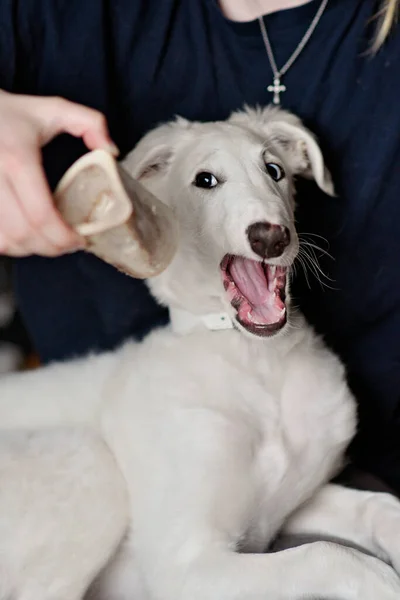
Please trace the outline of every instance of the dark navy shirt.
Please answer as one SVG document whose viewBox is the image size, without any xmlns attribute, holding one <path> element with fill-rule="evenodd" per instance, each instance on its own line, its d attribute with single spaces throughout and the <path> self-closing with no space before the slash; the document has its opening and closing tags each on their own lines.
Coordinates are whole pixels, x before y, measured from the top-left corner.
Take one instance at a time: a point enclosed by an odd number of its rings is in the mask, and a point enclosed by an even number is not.
<svg viewBox="0 0 400 600">
<path fill-rule="evenodd" d="M 310 273 L 309 286 L 299 270 L 295 286 L 296 300 L 308 318 L 340 354 L 348 367 L 349 380 L 360 402 L 361 432 L 354 450 L 358 463 L 372 469 L 400 491 L 400 35 L 397 29 L 375 57 L 369 51 L 376 24 L 371 19 L 379 5 L 373 0 L 331 0 L 309 43 L 283 80 L 288 90 L 282 95 L 283 106 L 296 112 L 319 137 L 339 195 L 328 199 L 311 183 L 299 184 L 298 227 L 309 240 L 328 249 L 334 259 L 324 256 L 318 260 L 325 274 L 322 285 Z M 272 81 L 272 74 L 257 22 L 234 23 L 223 17 L 215 0 L 2 0 L 0 4 L 0 87 L 18 92 L 58 95 L 92 106 L 106 113 L 113 138 L 125 154 L 150 127 L 177 114 L 199 120 L 222 119 L 245 103 L 266 105 L 272 99 L 266 88 Z M 44 360 L 58 359 L 95 348 L 110 348 L 129 335 L 140 337 L 152 326 L 168 318 L 150 297 L 143 283 L 129 278 L 92 257 L 81 253 L 56 259 L 30 258 L 17 261 L 16 280 L 20 306 L 29 330 Z M 265 20 L 279 67 L 291 54 L 313 18 L 321 0 L 315 0 L 299 7 L 266 16 Z M 52 185 L 84 150 L 82 143 L 63 135 L 45 150 L 45 166 Z M 328 239 L 329 247 L 311 233 Z"/>
</svg>

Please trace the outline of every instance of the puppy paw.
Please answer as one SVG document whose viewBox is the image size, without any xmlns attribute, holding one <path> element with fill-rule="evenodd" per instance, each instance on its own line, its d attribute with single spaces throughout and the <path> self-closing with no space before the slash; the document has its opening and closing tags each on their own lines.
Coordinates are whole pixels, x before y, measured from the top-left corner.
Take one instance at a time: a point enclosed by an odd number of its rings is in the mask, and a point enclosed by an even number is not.
<svg viewBox="0 0 400 600">
<path fill-rule="evenodd" d="M 395 497 L 390 494 L 383 493 L 375 495 L 371 500 L 373 504 L 373 533 L 376 545 L 383 559 L 392 565 L 396 572 L 400 577 L 400 501 Z"/>
</svg>

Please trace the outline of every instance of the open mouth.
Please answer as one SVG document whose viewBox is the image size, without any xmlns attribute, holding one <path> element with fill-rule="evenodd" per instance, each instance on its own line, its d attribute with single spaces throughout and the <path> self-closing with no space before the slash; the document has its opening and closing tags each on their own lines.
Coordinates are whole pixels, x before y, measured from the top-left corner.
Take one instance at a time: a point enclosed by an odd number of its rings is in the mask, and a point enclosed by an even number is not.
<svg viewBox="0 0 400 600">
<path fill-rule="evenodd" d="M 236 319 L 241 326 L 252 334 L 265 337 L 271 336 L 283 328 L 286 323 L 287 313 L 285 301 L 286 297 L 285 291 L 286 285 L 287 268 L 249 259 L 234 255 L 226 255 L 222 261 L 220 266 L 222 273 L 224 287 L 231 304 L 236 312 Z"/>
</svg>

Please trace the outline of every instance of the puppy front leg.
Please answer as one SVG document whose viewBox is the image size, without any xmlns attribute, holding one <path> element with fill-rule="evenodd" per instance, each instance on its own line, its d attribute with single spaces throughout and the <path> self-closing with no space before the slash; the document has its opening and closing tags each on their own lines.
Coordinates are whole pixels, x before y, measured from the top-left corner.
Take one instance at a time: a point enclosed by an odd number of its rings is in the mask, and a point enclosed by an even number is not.
<svg viewBox="0 0 400 600">
<path fill-rule="evenodd" d="M 391 563 L 400 575 L 400 503 L 393 495 L 386 493 L 365 491 L 346 488 L 335 484 L 330 484 L 325 486 L 309 501 L 294 513 L 284 525 L 283 534 L 291 534 L 322 535 L 326 538 L 337 539 L 357 546 L 368 551 L 389 563 Z"/>
<path fill-rule="evenodd" d="M 272 554 L 237 554 L 233 552 L 217 550 L 205 552 L 185 565 L 180 554 L 180 561 L 169 565 L 167 576 L 163 576 L 158 570 L 153 568 L 149 571 L 150 597 L 159 600 L 247 600 L 298 600 L 308 598 L 323 598 L 329 600 L 398 600 L 400 596 L 400 581 L 393 569 L 378 559 L 348 548 L 327 542 L 319 542 Z"/>
</svg>

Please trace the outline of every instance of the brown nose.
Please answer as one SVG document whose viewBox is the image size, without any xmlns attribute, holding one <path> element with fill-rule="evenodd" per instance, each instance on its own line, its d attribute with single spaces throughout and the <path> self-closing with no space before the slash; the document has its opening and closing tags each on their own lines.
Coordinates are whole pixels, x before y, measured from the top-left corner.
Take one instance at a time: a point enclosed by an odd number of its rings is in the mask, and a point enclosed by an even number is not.
<svg viewBox="0 0 400 600">
<path fill-rule="evenodd" d="M 263 258 L 275 258 L 281 256 L 286 248 L 290 243 L 290 233 L 287 227 L 266 222 L 258 222 L 248 226 L 247 233 L 251 248 L 257 255 Z"/>
</svg>

